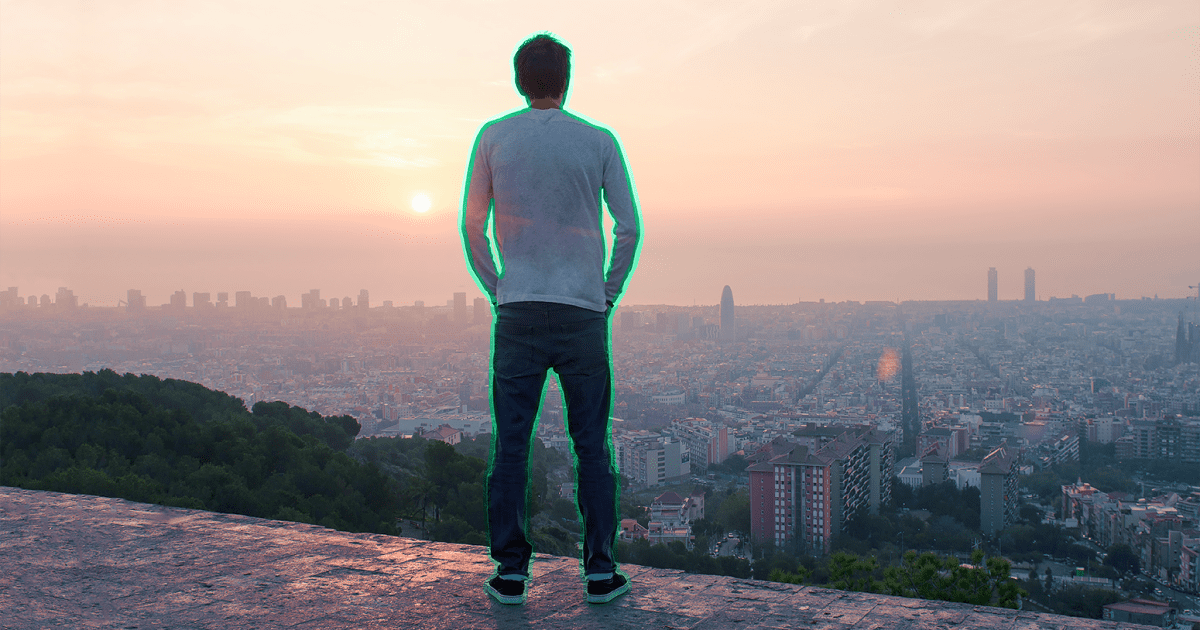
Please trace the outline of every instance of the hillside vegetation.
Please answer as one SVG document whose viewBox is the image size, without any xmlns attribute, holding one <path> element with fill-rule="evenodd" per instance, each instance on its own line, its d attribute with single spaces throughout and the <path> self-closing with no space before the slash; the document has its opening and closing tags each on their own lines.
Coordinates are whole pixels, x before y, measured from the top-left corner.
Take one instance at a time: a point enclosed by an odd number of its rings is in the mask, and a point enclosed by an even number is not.
<svg viewBox="0 0 1200 630">
<path fill-rule="evenodd" d="M 193 383 L 149 376 L 119 375 L 107 369 L 93 374 L 0 374 L 0 483 L 16 487 L 117 497 L 131 500 L 317 524 L 342 530 L 394 533 L 401 508 L 397 484 L 374 464 L 358 462 L 345 453 L 361 427 L 349 416 L 327 418 L 284 403 L 259 403 L 248 411 L 240 400 Z"/>
</svg>

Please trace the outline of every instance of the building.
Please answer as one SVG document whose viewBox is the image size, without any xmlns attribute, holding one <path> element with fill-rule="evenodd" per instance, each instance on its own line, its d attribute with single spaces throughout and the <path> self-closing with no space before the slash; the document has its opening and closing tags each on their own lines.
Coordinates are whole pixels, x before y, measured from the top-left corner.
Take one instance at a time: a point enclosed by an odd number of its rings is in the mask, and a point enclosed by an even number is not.
<svg viewBox="0 0 1200 630">
<path fill-rule="evenodd" d="M 738 332 L 735 308 L 731 287 L 727 285 L 723 288 L 720 303 L 720 328 L 719 339 L 722 341 L 736 341 L 738 337 Z"/>
<path fill-rule="evenodd" d="M 697 469 L 723 462 L 728 456 L 730 452 L 729 432 L 727 426 L 718 426 L 703 418 L 685 418 L 672 421 L 670 431 L 677 438 L 688 448 L 690 464 Z"/>
<path fill-rule="evenodd" d="M 1049 456 L 1051 465 L 1063 463 L 1070 461 L 1078 461 L 1080 456 L 1079 451 L 1079 437 L 1069 432 L 1063 432 L 1058 438 L 1048 445 Z"/>
<path fill-rule="evenodd" d="M 920 464 L 916 463 L 904 467 L 897 475 L 898 480 L 903 483 L 914 489 L 921 487 L 923 484 L 923 471 Z"/>
<path fill-rule="evenodd" d="M 1033 268 L 1027 268 L 1024 273 L 1024 302 L 1036 302 L 1035 281 L 1035 272 Z"/>
<path fill-rule="evenodd" d="M 935 447 L 945 458 L 952 458 L 958 455 L 963 440 L 958 433 L 947 427 L 933 427 L 927 429 L 917 436 L 916 447 L 916 452 L 922 454 Z M 965 436 L 965 430 L 962 435 Z"/>
<path fill-rule="evenodd" d="M 1200 591 L 1200 538 L 1185 539 L 1180 555 L 1180 565 L 1177 583 L 1181 589 L 1193 592 Z"/>
<path fill-rule="evenodd" d="M 312 289 L 301 296 L 301 308 L 306 310 L 323 308 L 325 306 L 324 302 L 320 296 L 320 289 Z M 218 294 L 219 298 L 222 294 Z"/>
<path fill-rule="evenodd" d="M 453 295 L 453 313 L 455 322 L 463 324 L 467 324 L 466 301 L 466 292 L 455 292 Z"/>
<path fill-rule="evenodd" d="M 936 485 L 949 481 L 949 459 L 941 448 L 935 445 L 928 448 L 920 459 L 921 469 L 921 486 Z"/>
<path fill-rule="evenodd" d="M 61 310 L 73 310 L 79 307 L 78 297 L 74 295 L 73 291 L 65 287 L 59 287 L 57 290 L 54 305 Z"/>
<path fill-rule="evenodd" d="M 1086 424 L 1087 438 L 1088 442 L 1104 444 L 1110 443 L 1118 439 L 1122 436 L 1124 428 L 1124 423 L 1112 416 L 1107 416 L 1103 417 L 1086 419 Z"/>
<path fill-rule="evenodd" d="M 7 290 L 0 292 L 0 308 L 5 308 L 23 305 L 18 295 L 18 287 L 9 287 Z"/>
<path fill-rule="evenodd" d="M 490 305 L 486 298 L 478 297 L 473 300 L 472 313 L 472 324 L 477 325 L 486 324 L 491 313 Z"/>
<path fill-rule="evenodd" d="M 1185 325 L 1183 313 L 1179 313 L 1174 358 L 1175 364 L 1200 361 L 1200 326 L 1190 322 Z"/>
<path fill-rule="evenodd" d="M 676 386 L 667 386 L 659 388 L 649 394 L 650 401 L 657 404 L 680 405 L 685 403 L 686 393 L 683 388 Z"/>
<path fill-rule="evenodd" d="M 793 432 L 794 439 L 790 442 L 808 447 L 815 452 L 835 440 L 852 427 L 841 424 L 817 424 L 809 421 L 805 426 Z"/>
<path fill-rule="evenodd" d="M 655 332 L 661 334 L 668 333 L 670 327 L 668 315 L 664 312 L 657 312 L 655 316 Z"/>
<path fill-rule="evenodd" d="M 207 292 L 193 292 L 193 309 L 208 309 L 214 306 L 211 300 L 211 294 Z"/>
<path fill-rule="evenodd" d="M 1018 456 L 1008 446 L 1001 446 L 985 456 L 978 468 L 980 474 L 981 508 L 981 529 L 986 534 L 993 535 L 1015 523 L 1017 518 L 1018 482 Z"/>
<path fill-rule="evenodd" d="M 1200 463 L 1200 420 L 1161 417 L 1154 419 L 1137 419 L 1130 422 L 1124 436 L 1116 440 L 1118 459 L 1161 459 L 1180 462 Z"/>
<path fill-rule="evenodd" d="M 647 538 L 651 544 L 665 544 L 677 541 L 682 542 L 689 550 L 692 546 L 692 535 L 690 513 L 690 499 L 686 499 L 674 492 L 669 491 L 655 498 L 650 507 L 650 516 L 647 526 Z"/>
<path fill-rule="evenodd" d="M 996 268 L 993 267 L 988 269 L 988 292 L 987 294 L 989 303 L 994 303 L 998 301 L 998 273 Z"/>
<path fill-rule="evenodd" d="M 680 441 L 667 438 L 659 434 L 641 430 L 636 430 L 614 435 L 613 441 L 614 455 L 619 467 L 620 473 L 635 484 L 651 487 L 661 485 L 671 479 L 680 478 L 691 473 L 688 449 Z"/>
<path fill-rule="evenodd" d="M 142 294 L 140 290 L 134 289 L 127 290 L 126 307 L 128 312 L 138 312 L 146 310 L 146 297 Z"/>
<path fill-rule="evenodd" d="M 1175 624 L 1176 609 L 1167 603 L 1143 599 L 1133 599 L 1127 601 L 1104 605 L 1102 619 L 1110 621 L 1131 623 L 1161 627 L 1169 627 Z"/>
<path fill-rule="evenodd" d="M 182 311 L 186 308 L 186 303 L 187 299 L 186 294 L 183 290 L 175 291 L 170 298 L 169 307 L 171 310 Z"/>
<path fill-rule="evenodd" d="M 454 428 L 447 424 L 443 424 L 436 429 L 422 433 L 420 436 L 428 440 L 436 440 L 451 445 L 457 444 L 462 441 L 463 431 Z"/>
<path fill-rule="evenodd" d="M 844 530 L 851 519 L 861 511 L 872 511 L 890 500 L 890 485 L 894 464 L 894 444 L 890 435 L 866 425 L 849 426 L 833 440 L 818 448 L 778 438 L 765 445 L 751 457 L 753 462 L 747 469 L 750 475 L 751 538 L 759 544 L 772 544 L 780 548 L 791 548 L 801 552 L 827 554 L 831 549 L 832 537 Z"/>
<path fill-rule="evenodd" d="M 358 296 L 357 303 L 357 308 L 364 311 L 368 310 L 370 307 L 369 291 L 366 289 L 361 289 Z"/>
<path fill-rule="evenodd" d="M 1079 479 L 1075 485 L 1062 485 L 1062 496 L 1061 515 L 1067 527 L 1079 527 L 1082 533 L 1086 538 L 1092 536 L 1096 527 L 1096 520 L 1101 505 L 1108 500 L 1108 496 L 1104 493 L 1084 482 Z"/>
<path fill-rule="evenodd" d="M 619 539 L 626 542 L 630 542 L 639 539 L 649 539 L 649 530 L 638 523 L 636 519 L 621 519 L 620 528 Z"/>
</svg>

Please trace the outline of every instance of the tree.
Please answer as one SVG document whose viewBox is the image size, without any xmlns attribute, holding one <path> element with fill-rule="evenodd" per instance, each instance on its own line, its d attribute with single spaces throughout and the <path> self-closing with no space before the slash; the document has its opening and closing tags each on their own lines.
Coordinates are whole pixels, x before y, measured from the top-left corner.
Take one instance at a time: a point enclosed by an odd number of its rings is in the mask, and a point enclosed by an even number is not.
<svg viewBox="0 0 1200 630">
<path fill-rule="evenodd" d="M 771 570 L 767 578 L 770 581 L 789 584 L 795 584 L 797 585 L 806 583 L 812 577 L 812 571 L 801 565 L 797 565 L 795 571 L 786 571 L 778 568 Z"/>
<path fill-rule="evenodd" d="M 725 499 L 720 506 L 717 518 L 727 530 L 736 531 L 746 534 L 751 530 L 749 491 L 744 489 L 736 492 Z"/>
<path fill-rule="evenodd" d="M 907 552 L 900 566 L 890 566 L 885 569 L 882 590 L 885 594 L 985 605 L 992 604 L 1003 607 L 1016 608 L 1019 597 L 1027 594 L 1009 578 L 1010 566 L 1006 560 L 997 557 L 989 558 L 985 563 L 983 551 L 974 550 L 971 564 L 964 564 L 952 556 L 941 558 L 932 553 L 919 555 L 913 551 Z"/>
<path fill-rule="evenodd" d="M 1104 563 L 1112 567 L 1123 574 L 1133 573 L 1135 574 L 1140 572 L 1140 561 L 1137 555 L 1128 544 L 1115 544 L 1109 548 Z"/>
<path fill-rule="evenodd" d="M 837 589 L 864 592 L 876 592 L 879 586 L 873 575 L 878 567 L 877 559 L 873 556 L 866 558 L 842 552 L 833 553 L 829 560 L 829 571 L 830 585 Z"/>
</svg>

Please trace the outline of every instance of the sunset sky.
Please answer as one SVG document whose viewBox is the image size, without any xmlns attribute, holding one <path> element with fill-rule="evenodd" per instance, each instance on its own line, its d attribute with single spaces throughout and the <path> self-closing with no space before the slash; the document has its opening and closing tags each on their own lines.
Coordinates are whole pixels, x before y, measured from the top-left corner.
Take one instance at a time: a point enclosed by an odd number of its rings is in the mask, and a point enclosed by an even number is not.
<svg viewBox="0 0 1200 630">
<path fill-rule="evenodd" d="M 521 40 L 542 29 L 560 35 L 574 50 L 574 73 L 567 108 L 609 125 L 621 138 L 640 198 L 646 234 L 639 268 L 629 287 L 626 304 L 714 304 L 728 283 L 738 303 L 788 303 L 800 300 L 984 299 L 988 266 L 999 268 L 1001 300 L 1020 297 L 1023 269 L 1036 268 L 1039 298 L 1110 292 L 1121 298 L 1185 296 L 1200 277 L 1200 2 L 1181 1 L 705 2 L 359 1 L 8 1 L 0 2 L 0 286 L 39 296 L 66 285 L 89 304 L 112 305 L 135 287 L 159 305 L 176 291 L 249 291 L 298 305 L 300 293 L 319 287 L 324 297 L 354 296 L 367 287 L 374 302 L 443 304 L 455 290 L 479 295 L 463 261 L 457 226 L 464 170 L 474 136 L 483 121 L 525 105 L 513 86 L 511 56 Z M 432 201 L 427 213 L 413 211 L 417 194 Z"/>
</svg>

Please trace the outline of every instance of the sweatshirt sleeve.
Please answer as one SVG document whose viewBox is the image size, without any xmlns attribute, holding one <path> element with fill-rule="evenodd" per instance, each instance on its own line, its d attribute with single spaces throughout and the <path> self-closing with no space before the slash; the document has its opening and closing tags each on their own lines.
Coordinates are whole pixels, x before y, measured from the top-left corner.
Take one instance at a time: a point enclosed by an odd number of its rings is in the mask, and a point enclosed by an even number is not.
<svg viewBox="0 0 1200 630">
<path fill-rule="evenodd" d="M 464 196 L 462 227 L 462 237 L 468 263 L 477 281 L 488 295 L 491 302 L 495 305 L 498 278 L 498 274 L 492 255 L 490 238 L 487 233 L 489 216 L 493 208 L 493 196 L 491 171 L 484 148 L 483 130 L 477 139 L 471 156 Z"/>
<path fill-rule="evenodd" d="M 606 301 L 614 304 L 624 290 L 638 258 L 641 236 L 641 222 L 632 180 L 629 174 L 622 150 L 615 136 L 610 132 L 612 147 L 605 164 L 602 187 L 604 200 L 614 221 L 613 236 L 613 248 L 605 284 Z"/>
</svg>

